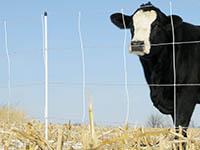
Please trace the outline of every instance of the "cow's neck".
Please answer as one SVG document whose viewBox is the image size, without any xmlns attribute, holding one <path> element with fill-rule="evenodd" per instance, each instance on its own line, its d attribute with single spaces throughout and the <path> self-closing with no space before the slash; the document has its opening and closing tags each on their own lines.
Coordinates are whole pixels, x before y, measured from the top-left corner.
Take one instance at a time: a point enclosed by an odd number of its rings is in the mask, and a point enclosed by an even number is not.
<svg viewBox="0 0 200 150">
<path fill-rule="evenodd" d="M 153 69 L 157 61 L 150 59 L 145 59 L 141 57 L 140 56 L 140 60 L 143 67 L 143 69 L 147 83 L 149 84 L 153 83 L 151 81 L 151 77 Z"/>
<path fill-rule="evenodd" d="M 166 72 L 163 74 L 164 72 L 161 71 L 167 71 L 165 69 L 165 68 L 167 69 L 169 74 L 172 74 L 170 73 L 171 71 L 173 75 L 172 58 L 172 53 L 170 56 L 169 52 L 169 48 L 171 47 L 165 48 L 167 49 L 162 49 L 162 53 L 159 53 L 159 54 L 147 59 L 142 57 L 140 57 L 140 61 L 141 61 L 143 67 L 146 80 L 148 84 L 163 84 L 163 79 L 165 75 L 166 77 Z M 174 80 L 169 77 L 170 78 L 165 78 L 170 80 L 165 82 L 169 83 Z"/>
<path fill-rule="evenodd" d="M 151 57 L 153 58 L 145 59 L 141 57 L 140 56 L 140 60 L 141 62 L 143 67 L 146 80 L 148 84 L 172 84 L 173 82 L 173 67 L 172 54 L 169 53 L 169 51 L 173 52 L 172 51 L 171 47 L 167 47 L 163 49 L 162 49 L 161 53 L 156 56 Z M 154 86 L 150 86 L 150 91 L 151 99 L 155 107 L 159 109 L 162 113 L 167 114 L 171 114 L 173 111 L 173 87 L 164 87 Z M 165 94 L 168 93 L 167 95 Z"/>
</svg>

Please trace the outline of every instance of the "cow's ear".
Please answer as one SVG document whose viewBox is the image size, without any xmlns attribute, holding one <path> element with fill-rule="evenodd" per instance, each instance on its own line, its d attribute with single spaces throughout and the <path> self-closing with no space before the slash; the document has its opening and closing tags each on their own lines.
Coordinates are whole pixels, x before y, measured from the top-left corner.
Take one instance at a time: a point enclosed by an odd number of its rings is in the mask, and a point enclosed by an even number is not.
<svg viewBox="0 0 200 150">
<path fill-rule="evenodd" d="M 182 18 L 176 15 L 171 15 L 173 16 L 168 16 L 167 30 L 171 30 L 172 28 L 171 17 L 173 20 L 173 24 L 175 29 L 176 28 L 182 24 L 183 22 Z"/>
<path fill-rule="evenodd" d="M 130 24 L 132 19 L 131 17 L 120 13 L 115 13 L 114 15 L 113 13 L 110 17 L 111 20 L 113 24 L 114 24 L 121 29 L 130 28 Z M 124 22 L 123 20 L 124 17 Z"/>
</svg>

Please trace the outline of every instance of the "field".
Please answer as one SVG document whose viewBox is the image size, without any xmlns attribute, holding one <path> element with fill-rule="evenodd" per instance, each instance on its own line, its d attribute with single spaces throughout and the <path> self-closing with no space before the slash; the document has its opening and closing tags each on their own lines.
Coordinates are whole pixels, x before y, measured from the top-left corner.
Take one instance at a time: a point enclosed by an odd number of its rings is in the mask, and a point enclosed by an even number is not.
<svg viewBox="0 0 200 150">
<path fill-rule="evenodd" d="M 34 121 L 27 123 L 17 126 L 13 124 L 12 126 L 1 125 L 0 132 L 0 149 L 16 149 L 23 150 L 28 149 L 32 150 L 41 149 L 55 149 L 59 150 L 64 149 L 72 149 L 76 150 L 81 149 L 156 149 L 164 149 L 169 150 L 174 148 L 180 144 L 178 143 L 185 142 L 188 144 L 188 149 L 193 150 L 200 149 L 200 130 L 196 129 L 189 129 L 189 136 L 187 139 L 178 135 L 180 137 L 178 140 L 174 140 L 174 136 L 177 134 L 171 129 L 152 129 L 132 128 L 124 129 L 121 127 L 110 128 L 102 127 L 95 127 L 95 135 L 93 136 L 91 135 L 90 130 L 88 126 L 72 125 L 68 124 L 60 125 L 49 125 L 49 138 L 48 143 L 44 138 L 44 127 L 41 123 Z"/>
<path fill-rule="evenodd" d="M 6 120 L 6 116 L 9 114 L 5 107 L 0 110 L 0 150 L 42 150 L 46 149 L 51 150 L 74 150 L 89 149 L 116 150 L 114 149 L 127 150 L 131 149 L 134 150 L 138 150 L 142 149 L 149 150 L 169 150 L 178 148 L 182 149 L 182 143 L 186 143 L 189 150 L 195 150 L 200 149 L 200 129 L 188 129 L 188 138 L 183 137 L 182 135 L 175 132 L 174 129 L 166 128 L 142 128 L 123 126 L 116 127 L 112 127 L 94 126 L 92 118 L 93 118 L 91 111 L 89 111 L 90 117 L 90 121 L 87 125 L 72 124 L 69 122 L 65 124 L 49 124 L 49 139 L 47 142 L 44 138 L 44 124 L 38 121 L 34 120 L 31 121 L 25 117 L 23 113 L 19 111 L 14 109 L 11 111 L 9 111 L 10 115 L 10 120 Z M 175 136 L 178 137 L 175 140 Z"/>
</svg>

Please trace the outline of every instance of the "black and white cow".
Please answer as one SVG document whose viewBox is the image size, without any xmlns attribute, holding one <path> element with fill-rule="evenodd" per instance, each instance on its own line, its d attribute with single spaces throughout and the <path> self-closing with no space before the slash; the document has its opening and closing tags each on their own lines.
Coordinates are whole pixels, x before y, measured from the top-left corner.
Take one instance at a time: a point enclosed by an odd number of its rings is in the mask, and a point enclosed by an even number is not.
<svg viewBox="0 0 200 150">
<path fill-rule="evenodd" d="M 150 3 L 141 5 L 131 16 L 129 16 L 119 13 L 111 14 L 111 20 L 115 25 L 121 29 L 127 28 L 130 29 L 132 37 L 129 49 L 130 53 L 137 54 L 142 64 L 146 80 L 149 85 L 151 99 L 155 107 L 161 112 L 165 114 L 170 114 L 174 121 L 174 86 L 173 88 L 174 80 L 173 53 L 173 44 L 168 44 L 173 42 L 171 19 L 173 19 L 174 32 L 175 36 L 175 42 L 197 41 L 200 40 L 200 27 L 184 22 L 178 15 L 167 16 L 157 8 Z M 181 126 L 188 127 L 190 120 L 196 104 L 200 103 L 200 86 L 196 85 L 200 82 L 200 43 L 184 43 L 180 44 L 176 44 L 175 47 L 176 85 L 176 127 Z M 162 86 L 151 86 L 151 84 L 161 84 Z M 172 86 L 164 86 L 167 84 L 172 84 Z M 182 84 L 189 84 L 192 86 L 186 85 Z M 158 45 L 160 43 L 167 43 Z"/>
</svg>

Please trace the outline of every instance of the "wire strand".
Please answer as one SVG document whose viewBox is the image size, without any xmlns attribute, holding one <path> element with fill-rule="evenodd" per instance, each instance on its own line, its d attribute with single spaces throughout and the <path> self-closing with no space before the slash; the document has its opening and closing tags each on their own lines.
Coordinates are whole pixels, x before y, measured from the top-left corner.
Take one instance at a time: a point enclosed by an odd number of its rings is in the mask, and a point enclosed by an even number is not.
<svg viewBox="0 0 200 150">
<path fill-rule="evenodd" d="M 128 83 L 127 86 L 142 86 L 159 87 L 172 87 L 175 85 L 173 84 L 153 84 L 137 83 Z M 98 86 L 100 87 L 105 86 L 103 87 L 109 86 L 114 87 L 121 86 L 125 86 L 125 84 L 123 83 L 86 83 L 87 86 Z M 14 84 L 13 83 L 12 88 L 23 87 L 28 87 L 39 86 L 43 86 L 44 84 L 44 82 L 35 82 L 37 83 L 32 83 L 18 84 Z M 65 86 L 63 85 L 70 86 L 82 86 L 82 83 L 74 83 L 63 82 L 57 81 L 59 82 L 49 82 L 49 86 L 56 86 L 60 85 Z M 194 86 L 199 87 L 200 85 L 200 84 L 190 83 L 192 84 L 187 83 L 189 84 L 176 84 L 176 87 L 189 87 Z M 1 86 L 0 87 L 1 88 L 6 88 L 8 87 L 3 85 Z"/>
<path fill-rule="evenodd" d="M 7 105 L 8 109 L 8 123 L 10 119 L 10 107 L 11 93 L 11 64 L 10 57 L 8 49 L 8 42 L 7 27 L 7 23 L 8 22 L 4 21 L 4 27 L 5 41 L 5 46 L 7 61 L 7 63 L 8 67 L 7 65 L 8 69 L 8 105 L 7 103 L 8 107 Z"/>
<path fill-rule="evenodd" d="M 172 17 L 173 13 L 172 6 L 172 1 L 170 1 L 170 17 L 171 21 L 172 35 L 172 39 L 173 43 L 172 41 L 173 51 L 173 66 L 174 80 L 174 126 L 176 129 L 176 122 L 177 120 L 176 115 L 177 117 L 176 113 L 177 115 L 176 108 L 176 63 L 175 44 L 174 45 L 175 41 L 175 33 L 174 29 L 173 16 Z"/>
<path fill-rule="evenodd" d="M 82 119 L 82 123 L 86 122 L 85 121 L 86 113 L 86 105 L 85 90 L 85 57 L 83 43 L 82 35 L 81 30 L 81 12 L 79 12 L 78 21 L 78 30 L 80 42 L 81 51 L 82 63 L 82 82 L 83 90 L 82 88 L 83 100 L 83 104 L 82 108 L 83 110 Z"/>
<path fill-rule="evenodd" d="M 123 56 L 124 72 L 124 83 L 126 96 L 127 106 L 126 110 L 127 109 L 125 121 L 125 125 L 128 125 L 129 115 L 130 111 L 129 113 L 130 109 L 129 111 L 130 105 L 129 107 L 130 100 L 128 88 L 127 83 L 128 85 L 128 80 L 127 65 L 126 50 L 126 44 L 127 36 L 127 32 L 128 31 L 124 30 L 124 34 L 123 49 Z M 123 24 L 123 25 L 126 30 L 126 26 L 125 19 L 123 13 L 123 9 L 121 9 Z"/>
<path fill-rule="evenodd" d="M 174 42 L 164 43 L 156 43 L 158 44 L 154 43 L 150 44 L 150 46 L 154 47 L 161 46 L 175 45 L 179 45 L 196 44 L 200 44 L 200 41 L 184 41 L 182 42 L 176 42 L 172 43 Z M 102 46 L 103 44 L 99 45 L 100 46 L 96 45 L 87 45 L 82 47 L 85 49 L 98 49 L 107 48 L 112 49 L 121 48 L 121 46 L 119 45 L 108 45 Z M 24 51 L 25 49 L 23 48 L 23 52 L 21 51 L 17 51 L 21 49 L 12 49 L 12 52 L 9 53 L 13 55 L 19 54 L 23 54 L 21 53 L 27 54 L 31 54 L 31 55 L 33 54 L 29 52 L 31 51 L 35 52 L 39 52 L 44 49 L 43 48 L 39 48 L 33 49 L 28 48 L 27 47 L 28 51 Z M 73 52 L 74 49 L 79 49 L 76 47 L 69 47 L 67 48 L 48 48 L 48 51 L 58 52 L 62 51 Z M 40 51 L 35 51 L 38 50 Z M 1 57 L 3 57 L 2 55 Z"/>
</svg>

